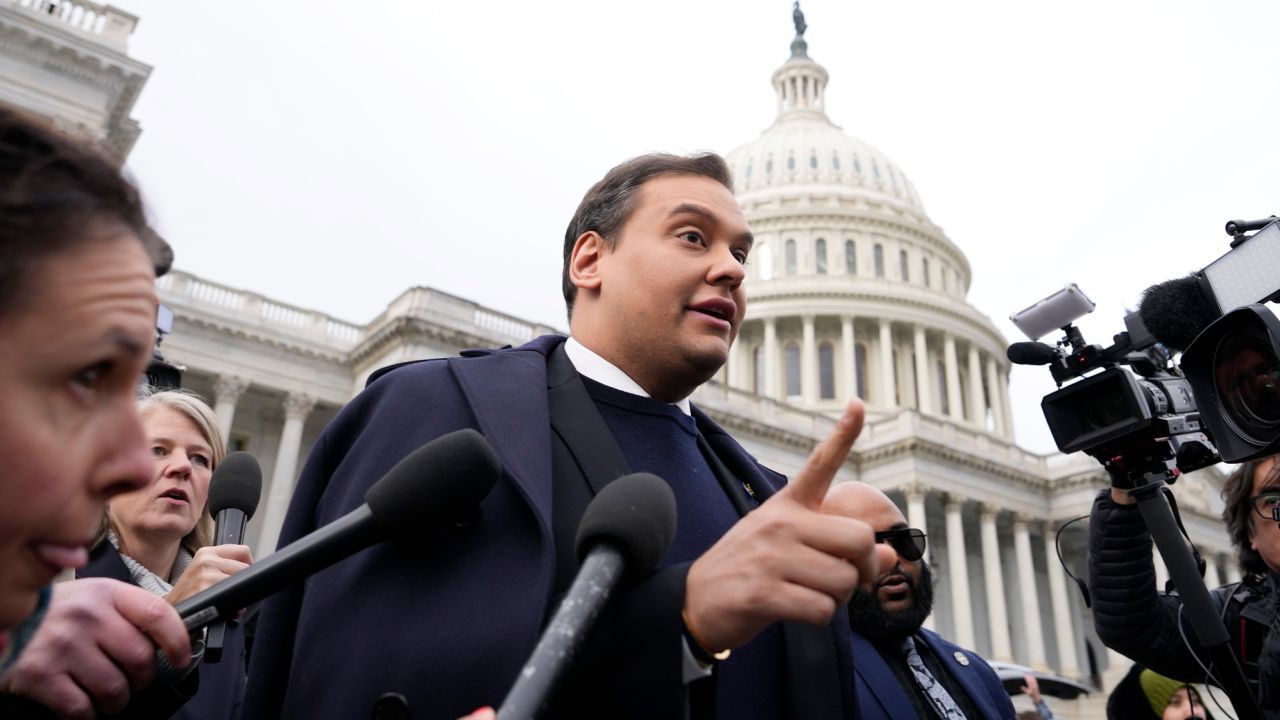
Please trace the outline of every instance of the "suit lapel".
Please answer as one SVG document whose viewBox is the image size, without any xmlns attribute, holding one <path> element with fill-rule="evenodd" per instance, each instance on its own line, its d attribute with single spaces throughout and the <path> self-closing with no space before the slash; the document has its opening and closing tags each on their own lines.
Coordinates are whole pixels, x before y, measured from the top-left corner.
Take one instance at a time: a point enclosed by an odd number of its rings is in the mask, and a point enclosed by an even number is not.
<svg viewBox="0 0 1280 720">
<path fill-rule="evenodd" d="M 593 495 L 597 494 L 611 481 L 631 471 L 621 449 L 561 345 L 555 348 L 548 357 L 547 379 L 550 419 L 553 430 L 568 448 L 591 488 Z"/>
<path fill-rule="evenodd" d="M 978 656 L 944 640 L 939 635 L 922 628 L 916 637 L 922 637 L 942 664 L 949 675 L 979 710 L 983 712 L 983 717 L 995 717 L 994 709 L 989 701 L 987 690 L 974 663 L 986 663 Z M 965 657 L 968 664 L 960 664 L 957 654 Z"/>
<path fill-rule="evenodd" d="M 544 390 L 546 382 L 544 359 L 538 352 L 518 351 L 497 352 L 479 359 L 449 358 L 448 363 L 475 417 L 478 428 L 498 454 L 507 473 L 534 510 L 546 538 L 550 541 L 550 528 L 552 488 L 551 452 L 548 436 L 549 414 L 547 398 Z"/>
<path fill-rule="evenodd" d="M 859 679 L 858 691 L 866 696 L 859 699 L 859 704 L 865 708 L 869 708 L 873 702 L 878 705 L 884 717 L 890 718 L 901 717 L 902 712 L 910 712 L 912 705 L 895 675 L 880 655 L 878 650 L 863 636 L 855 632 L 851 634 L 851 639 L 854 671 Z"/>
</svg>

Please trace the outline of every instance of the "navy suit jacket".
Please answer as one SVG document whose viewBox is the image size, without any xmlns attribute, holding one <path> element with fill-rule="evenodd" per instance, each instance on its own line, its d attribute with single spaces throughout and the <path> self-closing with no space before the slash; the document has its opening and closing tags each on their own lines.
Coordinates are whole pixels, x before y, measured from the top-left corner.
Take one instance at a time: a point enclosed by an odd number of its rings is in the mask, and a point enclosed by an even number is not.
<svg viewBox="0 0 1280 720">
<path fill-rule="evenodd" d="M 995 672 L 988 663 L 975 653 L 965 650 L 927 629 L 921 628 L 917 634 L 930 648 L 956 685 L 960 686 L 980 712 L 982 720 L 1002 719 L 1015 720 L 1016 714 L 1011 700 Z M 856 690 L 861 720 L 899 720 L 915 716 L 913 706 L 898 678 L 882 658 L 876 648 L 863 635 L 852 633 L 853 659 L 857 686 Z M 957 653 L 968 661 L 964 665 L 958 660 Z"/>
<path fill-rule="evenodd" d="M 374 378 L 364 392 L 345 407 L 320 436 L 300 478 L 281 532 L 281 547 L 359 506 L 368 487 L 403 457 L 431 439 L 461 428 L 475 428 L 487 437 L 503 463 L 504 473 L 473 523 L 440 531 L 423 530 L 423 545 L 415 549 L 386 544 L 367 549 L 263 603 L 251 661 L 243 718 L 367 717 L 381 694 L 396 692 L 408 699 L 411 717 L 455 719 L 483 705 L 498 706 L 533 648 L 552 609 L 556 554 L 552 529 L 552 440 L 547 389 L 547 357 L 565 338 L 546 336 L 514 350 L 467 352 L 461 357 L 406 364 Z M 627 702 L 626 715 L 638 717 L 682 717 L 686 700 L 680 653 L 685 564 L 661 570 L 616 596 L 593 636 L 597 644 L 590 663 L 611 695 Z M 853 709 L 847 614 L 837 613 L 833 643 L 838 666 L 823 674 L 795 668 L 787 679 L 796 698 L 827 697 L 823 717 L 848 717 Z M 697 424 L 718 458 L 766 498 L 778 488 L 780 476 L 763 469 L 723 430 L 695 408 Z"/>
</svg>

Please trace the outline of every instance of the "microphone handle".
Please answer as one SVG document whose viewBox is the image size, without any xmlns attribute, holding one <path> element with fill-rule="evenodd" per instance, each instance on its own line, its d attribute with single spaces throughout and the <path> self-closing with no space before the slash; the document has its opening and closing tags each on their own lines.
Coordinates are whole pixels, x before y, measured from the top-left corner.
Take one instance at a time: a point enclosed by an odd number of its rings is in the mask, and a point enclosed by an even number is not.
<svg viewBox="0 0 1280 720">
<path fill-rule="evenodd" d="M 531 720 L 537 718 L 576 654 L 625 570 L 625 558 L 613 544 L 601 543 L 590 550 L 572 584 L 497 713 L 498 720 Z"/>
<path fill-rule="evenodd" d="M 242 544 L 248 518 L 245 512 L 238 508 L 230 507 L 219 511 L 215 517 L 214 545 L 235 544 Z M 226 620 L 218 620 L 208 626 L 205 635 L 202 662 L 207 664 L 220 662 L 225 641 Z"/>
<path fill-rule="evenodd" d="M 364 504 L 344 516 L 280 549 L 248 568 L 179 603 L 175 608 L 189 631 L 202 627 L 216 620 L 230 617 L 241 609 L 270 595 L 381 540 L 382 535 L 368 505 Z"/>
</svg>

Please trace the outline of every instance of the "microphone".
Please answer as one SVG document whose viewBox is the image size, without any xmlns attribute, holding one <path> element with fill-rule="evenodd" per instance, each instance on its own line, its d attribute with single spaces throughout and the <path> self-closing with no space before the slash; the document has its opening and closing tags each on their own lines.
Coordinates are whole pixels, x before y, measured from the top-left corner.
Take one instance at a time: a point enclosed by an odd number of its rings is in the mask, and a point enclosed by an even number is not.
<svg viewBox="0 0 1280 720">
<path fill-rule="evenodd" d="M 244 607 L 274 593 L 369 546 L 388 538 L 405 544 L 421 538 L 424 528 L 443 525 L 470 511 L 484 499 L 502 474 L 501 462 L 482 435 L 474 430 L 462 429 L 437 438 L 405 457 L 366 492 L 365 503 L 337 520 L 301 538 L 242 571 L 179 603 L 175 608 L 189 631 L 231 616 Z"/>
<path fill-rule="evenodd" d="M 210 483 L 208 499 L 209 512 L 215 517 L 214 545 L 243 544 L 246 523 L 253 515 L 259 502 L 261 493 L 261 469 L 255 457 L 243 452 L 232 452 L 214 470 Z M 226 626 L 225 621 L 219 620 L 208 626 L 205 637 L 205 646 L 202 663 L 216 663 L 220 661 L 224 645 Z"/>
<path fill-rule="evenodd" d="M 1220 316 L 1216 300 L 1206 294 L 1199 278 L 1195 274 L 1153 285 L 1145 291 L 1138 312 L 1151 335 L 1168 348 L 1178 351 L 1185 350 L 1200 333 Z"/>
<path fill-rule="evenodd" d="M 1044 343 L 1036 342 L 1018 342 L 1010 345 L 1007 350 L 1007 358 L 1015 364 L 1030 365 L 1048 365 L 1058 359 L 1059 355 L 1054 347 Z"/>
<path fill-rule="evenodd" d="M 653 570 L 666 553 L 675 534 L 676 512 L 674 496 L 668 484 L 657 476 L 645 472 L 620 477 L 606 485 L 587 507 L 579 527 L 575 544 L 582 566 L 498 712 L 499 720 L 530 720 L 538 715 L 561 679 L 623 574 L 635 577 Z"/>
</svg>

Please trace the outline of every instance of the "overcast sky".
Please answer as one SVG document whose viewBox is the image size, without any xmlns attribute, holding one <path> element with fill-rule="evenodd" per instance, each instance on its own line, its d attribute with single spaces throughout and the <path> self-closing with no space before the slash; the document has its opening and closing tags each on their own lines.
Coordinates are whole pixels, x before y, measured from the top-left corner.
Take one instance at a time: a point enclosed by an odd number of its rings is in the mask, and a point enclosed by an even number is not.
<svg viewBox="0 0 1280 720">
<path fill-rule="evenodd" d="M 163 233 L 177 249 L 177 268 L 355 322 L 366 323 L 410 285 L 431 286 L 530 320 L 565 327 L 558 282 L 563 231 L 582 193 L 617 161 L 648 151 L 730 150 L 757 137 L 775 118 L 770 75 L 788 56 L 792 30 L 789 1 L 777 0 L 506 2 L 189 2 L 118 0 L 141 19 L 129 52 L 155 69 L 133 112 L 144 131 L 129 161 Z M 1201 267 L 1227 250 L 1224 221 L 1280 213 L 1279 58 L 1272 37 L 1280 22 L 1280 2 L 1218 2 L 848 2 L 805 0 L 810 55 L 830 71 L 826 108 L 835 123 L 888 154 L 915 184 L 930 216 L 967 255 L 974 270 L 969 301 L 994 320 L 1010 342 L 1022 339 L 1006 316 L 1074 281 L 1099 305 L 1080 325 L 1088 340 L 1107 344 L 1145 287 Z M 1054 385 L 1043 368 L 1016 368 L 1011 378 L 1018 442 L 1038 452 L 1054 449 L 1037 403 Z"/>
</svg>

